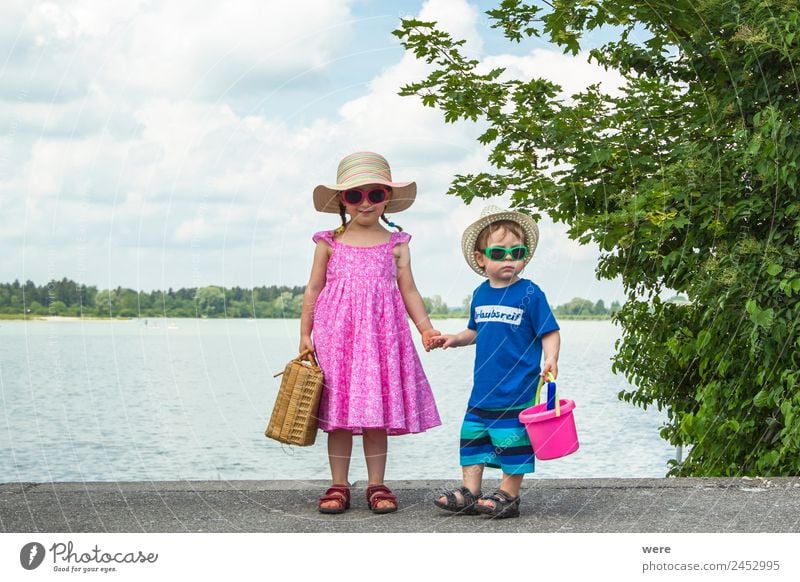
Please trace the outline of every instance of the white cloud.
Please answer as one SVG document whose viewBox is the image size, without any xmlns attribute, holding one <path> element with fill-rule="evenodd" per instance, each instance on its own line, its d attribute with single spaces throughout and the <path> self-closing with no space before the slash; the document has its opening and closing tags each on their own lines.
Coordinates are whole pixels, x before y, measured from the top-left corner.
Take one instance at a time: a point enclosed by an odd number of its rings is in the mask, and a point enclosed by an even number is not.
<svg viewBox="0 0 800 582">
<path fill-rule="evenodd" d="M 26 8 L 24 3 L 4 4 L 0 9 L 0 21 L 18 23 L 0 28 L 0 37 L 9 57 L 9 75 L 25 72 L 35 77 L 37 68 L 45 73 L 39 81 L 50 83 L 53 94 L 59 90 L 60 76 L 53 64 L 69 65 L 70 77 L 80 79 L 87 89 L 92 83 L 114 88 L 119 92 L 132 92 L 179 98 L 196 97 L 218 99 L 242 86 L 251 90 L 254 84 L 322 67 L 344 43 L 351 30 L 350 2 L 331 2 L 324 0 L 305 0 L 301 4 L 240 0 L 234 5 L 207 0 L 173 0 L 169 2 L 127 2 L 122 4 L 103 0 L 74 0 L 60 3 L 38 2 Z"/>
<path fill-rule="evenodd" d="M 467 56 L 473 58 L 481 54 L 483 47 L 483 41 L 478 28 L 481 16 L 477 7 L 462 1 L 444 0 L 428 0 L 422 7 L 418 17 L 419 20 L 437 22 L 438 28 L 450 34 L 454 39 L 466 41 L 463 49 Z"/>
<path fill-rule="evenodd" d="M 535 48 L 527 55 L 496 55 L 485 58 L 481 63 L 480 70 L 485 71 L 496 68 L 506 68 L 505 74 L 500 79 L 511 78 L 529 80 L 535 78 L 543 78 L 562 86 L 561 98 L 565 98 L 585 89 L 590 85 L 599 83 L 603 92 L 610 95 L 617 94 L 619 88 L 623 83 L 623 79 L 619 73 L 613 70 L 606 71 L 602 66 L 589 62 L 589 53 L 581 53 L 576 56 L 567 55 L 554 50 Z"/>
<path fill-rule="evenodd" d="M 393 218 L 414 235 L 412 249 L 415 277 L 424 295 L 440 294 L 455 305 L 479 282 L 463 260 L 459 246 L 462 229 L 480 215 L 481 202 L 465 208 L 461 200 L 444 195 L 454 174 L 487 170 L 486 151 L 475 140 L 481 128 L 473 123 L 445 124 L 439 111 L 422 107 L 418 99 L 398 97 L 398 87 L 424 75 L 428 67 L 407 54 L 387 65 L 378 76 L 364 80 L 364 91 L 330 116 L 315 115 L 316 107 L 327 95 L 309 90 L 287 109 L 250 111 L 235 107 L 236 92 L 253 95 L 280 90 L 282 77 L 314 71 L 327 75 L 344 38 L 355 30 L 349 3 L 283 4 L 244 1 L 235 6 L 210 2 L 130 3 L 116 11 L 100 0 L 37 5 L 30 13 L 13 4 L 16 19 L 25 16 L 17 46 L 35 47 L 23 55 L 12 51 L 7 69 L 0 69 L 0 85 L 10 81 L 0 119 L 0 190 L 18 194 L 3 200 L 2 238 L 23 251 L 24 260 L 5 263 L 0 279 L 85 276 L 88 283 L 133 285 L 131 272 L 144 288 L 205 284 L 304 284 L 312 255 L 311 233 L 336 226 L 339 216 L 315 213 L 310 196 L 314 185 L 334 180 L 338 159 L 355 150 L 372 149 L 388 156 L 395 178 L 417 180 L 420 193 L 412 209 Z M 420 19 L 438 20 L 458 37 L 470 38 L 470 48 L 477 56 L 483 48 L 478 11 L 464 1 L 430 0 L 421 8 Z M 557 270 L 571 266 L 583 274 L 596 251 L 569 241 L 558 227 L 545 226 L 541 261 Z M 489 56 L 484 62 L 508 66 L 515 74 L 528 75 L 552 65 L 550 56 L 535 52 L 527 57 Z M 579 60 L 560 60 L 552 74 L 574 68 L 565 78 L 595 79 Z M 67 99 L 60 93 L 65 70 L 77 83 Z M 49 67 L 22 74 L 38 54 Z M 17 99 L 35 82 L 38 90 L 30 99 Z M 0 25 L 0 39 L 15 34 Z M 0 7 L 0 24 L 8 9 Z"/>
</svg>

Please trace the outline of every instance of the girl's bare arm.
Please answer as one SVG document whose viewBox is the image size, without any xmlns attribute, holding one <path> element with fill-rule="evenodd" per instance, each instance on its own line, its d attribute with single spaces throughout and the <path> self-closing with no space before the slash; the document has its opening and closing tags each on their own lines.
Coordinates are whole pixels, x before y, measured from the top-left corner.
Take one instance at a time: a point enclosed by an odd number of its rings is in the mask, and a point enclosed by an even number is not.
<svg viewBox="0 0 800 582">
<path fill-rule="evenodd" d="M 314 348 L 311 336 L 313 325 L 313 317 L 314 309 L 318 296 L 325 286 L 326 282 L 326 272 L 330 251 L 330 247 L 326 243 L 319 241 L 315 249 L 310 277 L 304 293 L 301 315 L 300 330 L 300 342 L 299 351 L 301 352 L 307 349 L 314 350 Z"/>
<path fill-rule="evenodd" d="M 438 331 L 434 329 L 431 323 L 422 298 L 414 282 L 410 262 L 410 251 L 407 244 L 400 244 L 395 247 L 395 254 L 397 269 L 397 281 L 407 312 L 422 336 L 424 346 L 427 352 L 430 348 L 430 338 L 439 335 Z"/>
</svg>

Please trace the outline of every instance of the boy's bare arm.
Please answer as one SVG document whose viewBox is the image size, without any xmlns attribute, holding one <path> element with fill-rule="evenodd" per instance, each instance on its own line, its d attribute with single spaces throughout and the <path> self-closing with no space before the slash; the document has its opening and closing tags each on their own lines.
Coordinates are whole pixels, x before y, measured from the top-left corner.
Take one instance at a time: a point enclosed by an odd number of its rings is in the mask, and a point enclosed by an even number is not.
<svg viewBox="0 0 800 582">
<path fill-rule="evenodd" d="M 477 333 L 476 331 L 468 328 L 456 334 L 449 334 L 439 335 L 431 339 L 432 347 L 441 347 L 445 349 L 449 347 L 459 347 L 474 344 L 476 339 Z"/>
<path fill-rule="evenodd" d="M 542 344 L 544 361 L 541 374 L 543 376 L 551 372 L 554 378 L 558 378 L 558 360 L 560 349 L 560 332 L 557 330 L 545 334 L 542 338 Z"/>
</svg>

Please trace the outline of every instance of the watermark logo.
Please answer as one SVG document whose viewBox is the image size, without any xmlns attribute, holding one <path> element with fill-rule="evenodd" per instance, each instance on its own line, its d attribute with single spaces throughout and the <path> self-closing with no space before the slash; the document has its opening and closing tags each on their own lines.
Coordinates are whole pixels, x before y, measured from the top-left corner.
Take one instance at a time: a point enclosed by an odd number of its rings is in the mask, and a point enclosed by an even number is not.
<svg viewBox="0 0 800 582">
<path fill-rule="evenodd" d="M 24 545 L 20 552 L 20 562 L 23 568 L 27 570 L 33 570 L 40 566 L 44 559 L 46 554 L 44 546 L 37 542 L 31 542 L 25 545 Z"/>
</svg>

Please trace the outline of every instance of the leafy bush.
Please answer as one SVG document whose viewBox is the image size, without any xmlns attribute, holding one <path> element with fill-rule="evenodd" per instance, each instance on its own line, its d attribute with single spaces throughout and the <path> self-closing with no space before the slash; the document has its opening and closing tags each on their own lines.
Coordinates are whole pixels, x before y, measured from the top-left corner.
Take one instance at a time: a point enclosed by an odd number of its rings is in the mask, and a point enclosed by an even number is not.
<svg viewBox="0 0 800 582">
<path fill-rule="evenodd" d="M 613 25 L 618 38 L 588 52 L 595 62 L 618 71 L 626 83 L 613 97 L 594 85 L 567 100 L 557 98 L 560 88 L 546 79 L 513 79 L 499 69 L 484 71 L 462 53 L 463 43 L 436 29 L 434 24 L 405 19 L 396 34 L 407 49 L 436 68 L 426 79 L 405 86 L 400 94 L 421 96 L 423 104 L 441 109 L 447 121 L 481 120 L 487 128 L 478 140 L 491 148 L 489 159 L 497 171 L 456 176 L 449 192 L 469 201 L 510 192 L 515 206 L 536 215 L 539 210 L 568 225 L 570 237 L 584 243 L 594 241 L 603 251 L 596 272 L 601 279 L 621 277 L 628 299 L 615 316 L 624 330 L 613 365 L 636 386 L 619 397 L 638 405 L 665 407 L 669 416 L 661 435 L 673 444 L 691 446 L 685 461 L 670 468 L 671 475 L 795 475 L 800 473 L 800 347 L 797 297 L 800 292 L 800 227 L 797 176 L 800 163 L 798 77 L 800 58 L 800 14 L 796 3 L 777 0 L 653 0 L 647 3 L 624 0 L 556 0 L 544 8 L 507 0 L 487 14 L 512 42 L 540 36 L 578 56 L 583 34 Z M 689 298 L 685 305 L 659 299 L 671 289 Z"/>
</svg>

